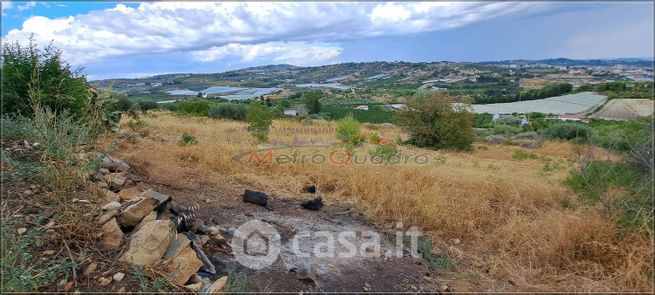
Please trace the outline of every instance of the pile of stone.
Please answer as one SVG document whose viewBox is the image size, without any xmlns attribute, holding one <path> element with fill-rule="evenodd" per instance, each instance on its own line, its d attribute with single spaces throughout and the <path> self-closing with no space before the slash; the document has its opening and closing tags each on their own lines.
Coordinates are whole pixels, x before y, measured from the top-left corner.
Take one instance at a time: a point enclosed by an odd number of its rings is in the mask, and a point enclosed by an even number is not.
<svg viewBox="0 0 655 295">
<path fill-rule="evenodd" d="M 172 283 L 183 286 L 189 290 L 209 294 L 222 291 L 227 286 L 227 277 L 222 277 L 212 282 L 212 278 L 216 278 L 217 270 L 202 249 L 203 245 L 212 239 L 224 248 L 230 247 L 217 226 L 209 226 L 196 216 L 193 208 L 187 208 L 173 202 L 171 196 L 150 190 L 143 191 L 135 186 L 138 179 L 129 173 L 130 166 L 121 160 L 107 155 L 103 158 L 100 170 L 91 176 L 101 189 L 108 203 L 102 206 L 102 214 L 97 216 L 97 221 L 101 226 L 100 238 L 106 247 L 115 248 L 126 247 L 119 261 L 135 264 L 142 267 L 151 266 L 167 267 L 173 272 Z M 100 278 L 106 285 L 111 282 L 112 277 Z"/>
</svg>

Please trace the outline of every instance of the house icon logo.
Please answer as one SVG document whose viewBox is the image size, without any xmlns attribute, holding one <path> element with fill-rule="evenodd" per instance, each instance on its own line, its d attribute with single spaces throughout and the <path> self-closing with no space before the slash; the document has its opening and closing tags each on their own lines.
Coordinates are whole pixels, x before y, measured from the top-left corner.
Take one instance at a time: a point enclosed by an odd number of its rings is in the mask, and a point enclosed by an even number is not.
<svg viewBox="0 0 655 295">
<path fill-rule="evenodd" d="M 267 223 L 257 220 L 251 220 L 241 225 L 234 232 L 232 242 L 231 241 L 233 253 L 238 262 L 247 267 L 253 269 L 262 269 L 270 265 L 276 261 L 281 251 L 281 237 L 274 227 Z"/>
</svg>

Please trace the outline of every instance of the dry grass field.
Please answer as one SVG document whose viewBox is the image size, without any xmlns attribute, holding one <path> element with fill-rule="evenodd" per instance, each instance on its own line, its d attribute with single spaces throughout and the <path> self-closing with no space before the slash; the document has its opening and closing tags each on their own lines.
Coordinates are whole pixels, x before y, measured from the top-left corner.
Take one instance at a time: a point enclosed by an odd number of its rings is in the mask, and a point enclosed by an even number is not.
<svg viewBox="0 0 655 295">
<path fill-rule="evenodd" d="M 600 110 L 590 117 L 609 120 L 633 120 L 642 117 L 648 116 L 653 114 L 653 105 L 654 101 L 650 99 L 612 99 L 607 102 Z"/>
<path fill-rule="evenodd" d="M 303 185 L 315 183 L 326 204 L 345 203 L 354 205 L 383 228 L 391 228 L 398 221 L 417 226 L 433 237 L 434 248 L 457 265 L 456 270 L 447 276 L 458 291 L 643 291 L 652 289 L 652 246 L 648 233 L 626 233 L 617 228 L 613 222 L 601 217 L 600 208 L 583 206 L 576 195 L 560 184 L 573 165 L 570 159 L 575 149 L 569 143 L 547 142 L 540 148 L 529 150 L 511 146 L 478 144 L 472 153 L 443 152 L 400 146 L 401 152 L 408 155 L 427 155 L 428 163 L 343 165 L 331 163 L 273 164 L 251 164 L 234 161 L 233 156 L 266 147 L 257 144 L 246 131 L 242 122 L 192 117 L 178 117 L 166 112 L 157 112 L 142 117 L 148 125 L 138 133 L 130 131 L 117 150 L 119 156 L 129 161 L 152 181 L 167 186 L 191 189 L 204 185 L 221 186 L 236 181 L 248 184 L 279 196 L 298 197 Z M 269 143 L 290 144 L 294 142 L 318 143 L 334 140 L 335 122 L 313 121 L 306 122 L 275 120 Z M 391 140 L 406 136 L 395 126 L 367 126 L 363 133 L 378 133 Z M 184 132 L 197 137 L 198 144 L 184 146 L 177 143 Z M 519 149 L 537 156 L 518 161 L 512 157 Z M 330 153 L 330 147 L 317 148 L 299 148 L 300 152 Z M 357 149 L 357 155 L 365 156 L 371 147 L 366 145 Z M 293 149 L 276 149 L 277 154 Z"/>
</svg>

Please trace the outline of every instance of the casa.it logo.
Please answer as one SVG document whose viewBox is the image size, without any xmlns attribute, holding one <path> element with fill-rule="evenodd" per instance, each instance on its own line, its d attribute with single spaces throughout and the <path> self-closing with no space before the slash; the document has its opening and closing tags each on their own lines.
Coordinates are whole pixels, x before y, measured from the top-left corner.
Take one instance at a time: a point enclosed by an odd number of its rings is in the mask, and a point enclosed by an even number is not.
<svg viewBox="0 0 655 295">
<path fill-rule="evenodd" d="M 257 220 L 251 220 L 238 227 L 234 232 L 231 244 L 234 255 L 238 262 L 249 268 L 258 270 L 269 266 L 275 262 L 280 254 L 281 250 L 281 237 L 274 227 L 267 223 Z"/>
</svg>

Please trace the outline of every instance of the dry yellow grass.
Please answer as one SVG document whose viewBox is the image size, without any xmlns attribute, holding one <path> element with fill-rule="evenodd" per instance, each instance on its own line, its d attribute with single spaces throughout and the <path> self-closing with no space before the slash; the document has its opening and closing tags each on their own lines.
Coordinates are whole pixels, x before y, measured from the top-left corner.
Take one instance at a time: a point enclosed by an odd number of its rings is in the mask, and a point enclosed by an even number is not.
<svg viewBox="0 0 655 295">
<path fill-rule="evenodd" d="M 652 289 L 652 252 L 650 240 L 646 234 L 623 235 L 610 221 L 603 219 L 596 209 L 578 206 L 577 197 L 560 185 L 572 164 L 567 160 L 574 149 L 567 143 L 550 142 L 531 152 L 561 164 L 561 168 L 544 174 L 544 159 L 517 161 L 512 159 L 512 154 L 521 147 L 480 145 L 471 154 L 433 151 L 401 146 L 404 154 L 427 154 L 430 164 L 386 165 L 345 165 L 325 164 L 251 165 L 238 163 L 232 159 L 235 155 L 261 148 L 244 130 L 245 124 L 241 122 L 172 116 L 168 112 L 144 117 L 150 135 L 120 149 L 121 156 L 129 159 L 154 181 L 174 187 L 193 188 L 202 185 L 219 185 L 228 180 L 249 184 L 276 195 L 294 197 L 306 183 L 316 184 L 327 203 L 346 202 L 357 206 L 383 226 L 399 221 L 418 226 L 435 237 L 435 245 L 459 265 L 455 279 L 470 282 L 457 290 L 568 291 L 646 291 Z M 319 143 L 334 139 L 334 122 L 302 122 L 277 120 L 270 135 L 271 141 L 279 144 L 305 142 Z M 392 139 L 405 136 L 394 126 L 377 126 L 364 129 L 365 133 L 381 133 Z M 177 142 L 183 132 L 192 134 L 199 139 L 198 145 L 180 146 Z M 330 147 L 311 149 L 317 152 L 329 153 Z M 301 132 L 287 132 L 286 128 L 306 128 Z M 358 149 L 358 155 L 365 155 L 370 146 Z M 460 239 L 460 244 L 451 243 L 452 239 Z"/>
</svg>

